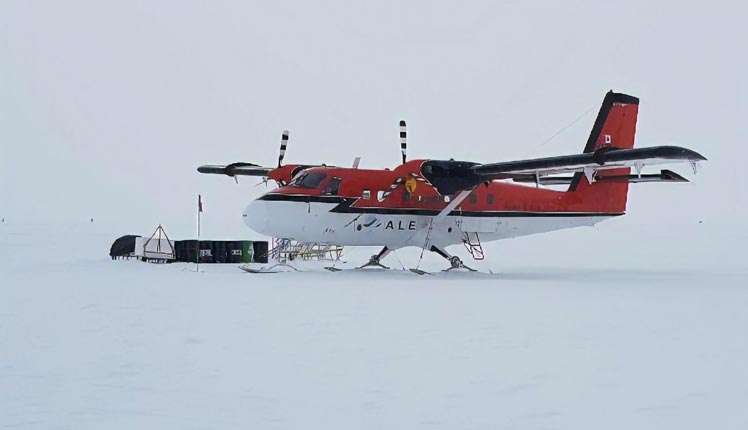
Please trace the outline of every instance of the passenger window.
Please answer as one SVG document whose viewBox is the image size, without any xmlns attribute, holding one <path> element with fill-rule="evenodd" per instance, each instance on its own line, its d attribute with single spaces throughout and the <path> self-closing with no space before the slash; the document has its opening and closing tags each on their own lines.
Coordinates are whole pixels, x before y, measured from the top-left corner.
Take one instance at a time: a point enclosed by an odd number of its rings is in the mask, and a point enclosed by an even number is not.
<svg viewBox="0 0 748 430">
<path fill-rule="evenodd" d="M 382 201 L 384 200 L 384 191 L 381 191 L 381 190 L 377 192 L 377 200 L 381 202 Z"/>
<path fill-rule="evenodd" d="M 341 181 L 341 178 L 335 177 L 333 177 L 329 182 L 323 191 L 322 195 L 338 195 Z"/>
<path fill-rule="evenodd" d="M 362 194 L 362 198 L 366 200 L 369 200 L 371 197 L 371 191 L 369 190 L 363 190 Z"/>
<path fill-rule="evenodd" d="M 494 204 L 494 195 L 492 194 L 488 194 L 487 197 L 487 204 L 491 205 Z"/>
<path fill-rule="evenodd" d="M 475 192 L 472 192 L 469 196 L 469 202 L 472 204 L 476 204 L 478 200 L 477 196 Z"/>
</svg>

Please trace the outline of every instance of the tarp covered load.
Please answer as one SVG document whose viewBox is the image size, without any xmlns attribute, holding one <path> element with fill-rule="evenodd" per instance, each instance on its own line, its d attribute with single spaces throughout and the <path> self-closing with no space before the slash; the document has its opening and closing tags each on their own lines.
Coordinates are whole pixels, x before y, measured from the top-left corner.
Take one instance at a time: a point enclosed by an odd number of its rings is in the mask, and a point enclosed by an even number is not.
<svg viewBox="0 0 748 430">
<path fill-rule="evenodd" d="M 111 247 L 109 255 L 114 259 L 120 257 L 125 257 L 127 258 L 135 256 L 136 238 L 139 238 L 141 236 L 133 235 L 125 235 L 115 240 Z"/>
</svg>

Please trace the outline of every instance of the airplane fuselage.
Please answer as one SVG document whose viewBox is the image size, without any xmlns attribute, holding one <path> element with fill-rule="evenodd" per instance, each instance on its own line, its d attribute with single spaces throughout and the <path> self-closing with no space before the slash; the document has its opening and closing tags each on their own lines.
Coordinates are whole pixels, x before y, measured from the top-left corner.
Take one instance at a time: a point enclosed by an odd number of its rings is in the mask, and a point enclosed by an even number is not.
<svg viewBox="0 0 748 430">
<path fill-rule="evenodd" d="M 410 246 L 446 246 L 462 243 L 468 234 L 477 234 L 482 242 L 497 240 L 581 226 L 590 226 L 609 218 L 623 214 L 623 208 L 598 206 L 593 208 L 572 193 L 497 182 L 489 182 L 479 185 L 448 213 L 442 212 L 457 195 L 441 195 L 422 173 L 423 160 L 413 160 L 393 170 L 371 170 L 325 167 L 307 168 L 290 183 L 266 194 L 249 204 L 243 214 L 245 222 L 253 231 L 270 236 L 294 239 L 300 241 L 355 246 L 386 246 L 392 249 Z"/>
</svg>

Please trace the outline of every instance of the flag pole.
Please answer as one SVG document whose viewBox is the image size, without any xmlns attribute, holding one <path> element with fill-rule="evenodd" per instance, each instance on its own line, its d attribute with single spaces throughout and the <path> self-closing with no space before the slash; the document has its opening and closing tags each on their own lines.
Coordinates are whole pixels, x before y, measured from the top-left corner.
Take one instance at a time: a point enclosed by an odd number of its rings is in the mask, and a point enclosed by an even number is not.
<svg viewBox="0 0 748 430">
<path fill-rule="evenodd" d="M 198 196 L 197 219 L 197 230 L 196 253 L 196 272 L 199 272 L 200 244 L 200 227 L 202 207 L 201 195 L 199 193 Z"/>
</svg>

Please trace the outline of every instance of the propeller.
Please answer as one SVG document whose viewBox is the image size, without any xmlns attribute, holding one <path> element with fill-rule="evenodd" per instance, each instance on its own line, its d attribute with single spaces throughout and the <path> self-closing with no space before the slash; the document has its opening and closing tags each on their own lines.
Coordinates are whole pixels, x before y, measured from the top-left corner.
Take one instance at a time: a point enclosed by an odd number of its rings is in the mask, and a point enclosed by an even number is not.
<svg viewBox="0 0 748 430">
<path fill-rule="evenodd" d="M 258 176 L 264 178 L 263 183 L 267 184 L 267 178 L 269 173 L 276 168 L 261 166 L 257 164 L 245 162 L 236 162 L 225 165 L 205 165 L 199 166 L 197 170 L 201 173 L 225 175 L 231 177 L 238 183 L 238 176 Z M 289 138 L 289 131 L 284 129 L 281 139 L 280 152 L 278 158 L 278 167 L 281 167 L 287 147 Z"/>
<path fill-rule="evenodd" d="M 255 176 L 264 178 L 261 183 L 267 184 L 268 179 L 272 179 L 277 182 L 280 186 L 286 185 L 291 179 L 295 175 L 302 170 L 320 165 L 295 165 L 283 166 L 283 162 L 287 148 L 290 134 L 288 130 L 284 130 L 281 137 L 280 151 L 278 157 L 277 167 L 267 167 L 245 162 L 237 162 L 224 165 L 202 165 L 197 168 L 199 173 L 210 174 L 218 174 L 233 177 L 238 184 L 237 176 Z M 270 178 L 269 175 L 277 169 L 281 170 Z"/>
</svg>

